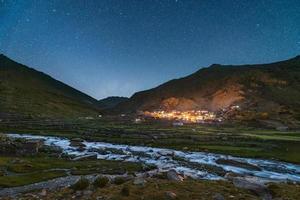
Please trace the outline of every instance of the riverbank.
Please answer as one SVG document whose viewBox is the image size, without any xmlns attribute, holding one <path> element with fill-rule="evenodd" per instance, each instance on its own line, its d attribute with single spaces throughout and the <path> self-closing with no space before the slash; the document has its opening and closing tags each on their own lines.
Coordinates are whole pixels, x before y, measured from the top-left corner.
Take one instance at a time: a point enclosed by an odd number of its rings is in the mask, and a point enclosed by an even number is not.
<svg viewBox="0 0 300 200">
<path fill-rule="evenodd" d="M 221 180 L 226 178 L 226 173 L 233 173 L 237 175 L 243 175 L 252 176 L 260 179 L 265 182 L 284 181 L 291 181 L 300 182 L 300 165 L 269 160 L 244 158 L 225 155 L 202 152 L 178 151 L 178 150 L 158 148 L 143 146 L 134 146 L 118 144 L 114 144 L 101 142 L 92 142 L 76 140 L 71 140 L 64 138 L 47 136 L 43 136 L 23 134 L 7 134 L 8 138 L 31 140 L 38 140 L 42 142 L 47 146 L 52 146 L 61 149 L 64 154 L 75 157 L 74 159 L 89 157 L 95 157 L 95 159 L 108 160 L 114 160 L 138 163 L 155 166 L 157 168 L 162 171 L 166 171 L 173 169 L 186 176 L 196 179 Z"/>
<path fill-rule="evenodd" d="M 0 199 L 10 199 L 15 197 L 25 199 L 112 199 L 161 199 L 212 199 L 216 200 L 225 199 L 267 199 L 279 197 L 283 199 L 295 199 L 299 193 L 299 185 L 298 180 L 300 176 L 300 166 L 294 164 L 257 159 L 241 158 L 204 152 L 181 151 L 170 149 L 139 146 L 121 145 L 99 142 L 89 142 L 78 138 L 70 140 L 65 138 L 46 136 L 12 134 L 8 136 L 9 143 L 15 145 L 14 141 L 24 144 L 28 141 L 32 144 L 42 144 L 35 154 L 29 155 L 0 157 L 0 168 L 3 172 L 0 178 L 0 185 L 5 188 L 0 189 Z M 82 177 L 88 178 L 89 184 L 85 189 L 77 191 L 69 187 L 75 183 Z M 110 181 L 105 187 L 98 188 L 94 186 L 93 181 L 100 176 L 108 176 Z M 115 177 L 123 177 L 115 181 Z M 20 151 L 25 154 L 29 151 Z M 288 194 L 287 191 L 295 191 Z"/>
<path fill-rule="evenodd" d="M 296 130 L 289 130 L 281 131 L 256 127 L 249 127 L 236 124 L 228 125 L 187 125 L 176 127 L 171 125 L 155 123 L 153 124 L 136 124 L 129 121 L 124 122 L 114 121 L 103 119 L 95 119 L 93 120 L 76 120 L 64 121 L 38 120 L 17 122 L 13 122 L 2 124 L 0 122 L 0 130 L 5 133 L 27 133 L 48 136 L 48 135 L 69 138 L 80 138 L 89 141 L 98 141 L 117 144 L 138 145 L 142 145 L 151 147 L 166 148 L 180 150 L 197 151 L 223 154 L 242 157 L 257 158 L 277 160 L 300 164 L 300 131 Z"/>
</svg>

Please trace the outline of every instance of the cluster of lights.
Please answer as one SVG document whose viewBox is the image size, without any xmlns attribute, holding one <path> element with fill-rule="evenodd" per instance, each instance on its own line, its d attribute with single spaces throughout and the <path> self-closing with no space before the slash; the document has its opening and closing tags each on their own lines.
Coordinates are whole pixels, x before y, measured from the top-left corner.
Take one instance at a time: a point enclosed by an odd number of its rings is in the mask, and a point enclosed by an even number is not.
<svg viewBox="0 0 300 200">
<path fill-rule="evenodd" d="M 215 114 L 211 112 L 207 111 L 200 110 L 194 111 L 196 110 L 186 111 L 165 111 L 161 110 L 159 111 L 147 112 L 149 111 L 144 112 L 144 115 L 148 117 L 152 117 L 156 119 L 176 120 L 179 120 L 188 123 L 199 123 L 207 121 L 214 121 L 218 120 Z"/>
</svg>

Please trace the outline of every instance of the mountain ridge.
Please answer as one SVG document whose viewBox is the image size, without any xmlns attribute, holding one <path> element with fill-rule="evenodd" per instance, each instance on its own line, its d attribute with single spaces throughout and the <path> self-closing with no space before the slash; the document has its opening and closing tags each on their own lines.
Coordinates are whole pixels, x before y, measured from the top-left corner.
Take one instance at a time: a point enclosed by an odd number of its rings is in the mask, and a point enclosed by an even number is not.
<svg viewBox="0 0 300 200">
<path fill-rule="evenodd" d="M 0 72 L 1 70 L 0 78 L 1 82 L 0 83 L 1 98 L 0 107 L 2 113 L 14 113 L 28 115 L 48 117 L 72 117 L 84 115 L 96 115 L 98 111 L 97 104 L 97 100 L 60 81 L 53 78 L 49 75 L 16 62 L 1 53 L 0 58 Z"/>
<path fill-rule="evenodd" d="M 258 113 L 267 113 L 275 118 L 281 118 L 277 113 L 293 112 L 289 115 L 299 119 L 300 85 L 300 56 L 295 57 L 287 60 L 264 64 L 240 65 L 224 65 L 214 64 L 206 68 L 202 68 L 190 75 L 178 79 L 174 79 L 148 90 L 138 92 L 131 96 L 129 100 L 116 106 L 112 112 L 127 112 L 148 111 L 161 109 L 166 110 L 183 110 L 202 109 L 216 111 L 238 103 L 245 110 Z"/>
<path fill-rule="evenodd" d="M 129 99 L 128 97 L 114 96 L 110 96 L 99 100 L 98 103 L 98 104 L 101 110 L 102 109 L 109 109 L 114 107 L 118 105 L 118 104 L 128 100 Z"/>
</svg>

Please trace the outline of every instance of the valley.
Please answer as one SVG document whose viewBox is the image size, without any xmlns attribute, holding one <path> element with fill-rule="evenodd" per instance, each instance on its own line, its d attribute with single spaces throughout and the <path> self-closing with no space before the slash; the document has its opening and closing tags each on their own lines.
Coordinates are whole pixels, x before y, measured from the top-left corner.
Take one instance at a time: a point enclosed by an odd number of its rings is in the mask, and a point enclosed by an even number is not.
<svg viewBox="0 0 300 200">
<path fill-rule="evenodd" d="M 18 141 L 27 143 L 22 139 L 45 141 L 45 145 L 56 144 L 68 153 L 59 158 L 61 150 L 54 148 L 39 151 L 33 154 L 23 154 L 15 156 L 1 153 L 0 169 L 7 169 L 0 178 L 3 192 L 13 191 L 13 195 L 19 194 L 13 188 L 17 187 L 23 193 L 22 198 L 27 199 L 73 197 L 84 199 L 87 195 L 83 193 L 74 193 L 68 187 L 81 178 L 86 176 L 91 185 L 97 176 L 110 176 L 110 185 L 98 189 L 90 186 L 83 191 L 91 191 L 88 195 L 92 199 L 99 195 L 106 199 L 114 198 L 131 199 L 139 199 L 138 191 L 144 191 L 145 199 L 159 198 L 168 199 L 167 191 L 174 191 L 179 198 L 199 198 L 204 195 L 207 199 L 212 199 L 221 192 L 222 197 L 233 199 L 259 199 L 264 195 L 271 193 L 274 197 L 285 197 L 293 199 L 299 185 L 298 180 L 300 176 L 299 167 L 300 135 L 297 130 L 281 131 L 238 126 L 186 124 L 178 127 L 171 124 L 150 123 L 137 124 L 132 120 L 125 120 L 119 121 L 103 117 L 99 119 L 82 119 L 74 121 L 50 120 L 24 120 L 17 125 L 11 122 L 2 123 L 0 129 L 2 133 L 18 133 L 22 135 L 10 135 Z M 262 187 L 261 183 L 247 178 L 257 176 L 250 170 L 254 170 L 264 183 L 267 193 L 256 192 L 251 189 L 240 189 L 233 183 L 234 177 L 240 177 L 248 183 L 258 184 Z M 178 166 L 177 172 L 185 177 L 183 182 L 172 181 L 167 178 L 166 173 L 177 166 L 176 162 L 184 164 L 184 168 Z M 51 186 L 44 197 L 41 192 L 43 187 L 29 184 L 42 183 Z M 194 153 L 199 152 L 201 156 L 201 162 L 197 164 L 196 158 L 191 157 L 192 163 L 186 161 Z M 254 158 L 251 162 L 239 159 L 237 163 L 232 156 Z M 120 176 L 124 178 L 124 183 L 118 184 L 114 183 L 114 179 Z M 205 188 L 209 193 L 195 193 L 196 188 Z M 203 156 L 207 154 L 211 156 L 225 154 L 216 160 Z M 156 153 L 162 157 L 151 161 L 156 151 L 161 151 L 166 153 Z M 122 194 L 123 188 L 130 188 L 130 196 Z M 73 159 L 86 154 L 91 156 L 78 161 Z M 64 148 L 69 144 L 65 140 L 73 141 L 74 147 Z M 158 186 L 161 192 L 154 194 L 150 192 Z M 142 186 L 134 183 L 142 177 Z M 266 160 L 265 164 L 260 165 L 256 160 Z M 286 190 L 295 190 L 295 193 L 287 194 Z M 185 192 L 185 187 L 191 187 L 196 187 Z M 196 170 L 193 176 L 188 168 Z M 275 174 L 272 176 L 268 170 L 275 170 Z M 206 162 L 221 163 L 215 166 Z M 267 174 L 260 173 L 261 167 L 267 167 L 262 172 Z M 73 151 L 83 147 L 87 150 Z M 295 163 L 285 168 L 284 164 Z M 52 184 L 51 180 L 63 184 Z M 33 192 L 31 188 L 36 188 L 38 192 Z M 66 177 L 63 182 L 59 177 Z M 99 153 L 96 160 L 95 153 Z M 219 166 L 228 166 L 223 169 Z M 290 177 L 286 176 L 290 172 Z M 270 177 L 275 177 L 270 181 Z M 25 189 L 23 185 L 28 185 Z M 226 179 L 220 178 L 226 176 Z M 161 171 L 157 169 L 165 169 Z"/>
<path fill-rule="evenodd" d="M 300 162 L 299 101 L 299 56 L 289 60 L 265 65 L 243 66 L 230 66 L 212 65 L 184 78 L 173 80 L 150 90 L 136 93 L 131 98 L 119 97 L 109 97 L 99 101 L 42 73 L 15 62 L 1 54 L 0 59 L 0 177 L 0 199 L 124 199 L 211 199 L 215 200 L 232 199 L 296 199 L 300 194 Z M 218 81 L 213 82 L 213 77 L 218 77 Z"/>
</svg>

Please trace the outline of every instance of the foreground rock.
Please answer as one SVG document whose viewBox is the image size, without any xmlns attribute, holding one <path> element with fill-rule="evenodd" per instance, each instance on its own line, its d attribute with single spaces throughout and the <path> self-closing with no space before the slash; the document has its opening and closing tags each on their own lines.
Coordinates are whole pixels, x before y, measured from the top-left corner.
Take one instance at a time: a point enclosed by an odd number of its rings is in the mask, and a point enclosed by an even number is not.
<svg viewBox="0 0 300 200">
<path fill-rule="evenodd" d="M 225 200 L 224 196 L 218 193 L 213 196 L 213 200 Z"/>
<path fill-rule="evenodd" d="M 167 176 L 168 180 L 174 181 L 181 182 L 185 179 L 175 171 L 177 170 L 171 169 L 173 170 L 169 170 L 167 173 Z"/>
<path fill-rule="evenodd" d="M 45 188 L 46 188 L 49 190 L 54 190 L 63 187 L 67 187 L 73 184 L 77 181 L 79 180 L 80 176 L 69 176 L 67 177 L 63 177 L 54 179 L 49 181 L 41 182 L 24 186 L 9 188 L 7 188 L 0 190 L 0 197 L 16 196 L 21 193 L 29 192 L 35 190 L 41 190 Z"/>
<path fill-rule="evenodd" d="M 216 162 L 217 164 L 228 165 L 236 167 L 243 168 L 250 170 L 261 171 L 261 167 L 260 169 L 259 167 L 248 163 L 240 162 L 235 160 L 225 159 L 220 159 L 216 160 Z"/>
<path fill-rule="evenodd" d="M 176 199 L 177 197 L 176 193 L 169 191 L 168 191 L 165 193 L 167 198 L 170 199 Z"/>
<path fill-rule="evenodd" d="M 134 185 L 145 186 L 145 185 L 147 181 L 142 177 L 136 177 L 133 182 Z"/>
<path fill-rule="evenodd" d="M 0 154 L 4 155 L 19 156 L 30 155 L 34 155 L 38 153 L 43 145 L 43 140 L 34 139 L 30 140 L 20 140 L 12 139 L 0 133 Z"/>
<path fill-rule="evenodd" d="M 272 197 L 269 191 L 265 185 L 260 182 L 253 180 L 254 179 L 250 180 L 242 177 L 233 177 L 232 180 L 233 184 L 238 188 L 240 188 L 249 190 L 259 196 L 264 200 L 271 200 L 272 198 Z"/>
<path fill-rule="evenodd" d="M 97 158 L 97 154 L 88 154 L 90 155 L 85 155 L 76 157 L 71 160 L 75 161 L 90 160 L 96 160 Z"/>
<path fill-rule="evenodd" d="M 74 138 L 70 140 L 70 146 L 78 148 L 78 150 L 82 150 L 82 152 L 85 148 L 85 145 L 82 143 L 85 141 L 79 138 Z"/>
</svg>

